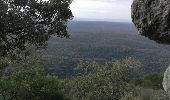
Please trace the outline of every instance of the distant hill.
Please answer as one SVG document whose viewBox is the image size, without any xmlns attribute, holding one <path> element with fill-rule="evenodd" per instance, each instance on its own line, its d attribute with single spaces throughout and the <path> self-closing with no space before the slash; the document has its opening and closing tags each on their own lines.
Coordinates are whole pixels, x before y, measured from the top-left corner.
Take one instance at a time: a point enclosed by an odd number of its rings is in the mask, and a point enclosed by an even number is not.
<svg viewBox="0 0 170 100">
<path fill-rule="evenodd" d="M 168 45 L 164 45 L 158 44 L 142 36 L 138 35 L 136 30 L 133 25 L 134 24 L 128 23 L 120 23 L 100 22 L 73 22 L 69 23 L 69 31 L 71 34 L 70 39 L 60 38 L 54 37 L 48 42 L 48 46 L 44 54 L 49 71 L 53 72 L 62 76 L 68 76 L 74 73 L 74 67 L 76 66 L 80 59 L 88 60 L 92 60 L 94 59 L 100 62 L 103 62 L 108 61 L 112 59 L 119 59 L 129 57 L 133 57 L 139 60 L 143 63 L 143 68 L 142 66 L 141 71 L 142 73 L 153 72 L 163 72 L 167 67 L 170 63 L 170 46 Z"/>
<path fill-rule="evenodd" d="M 100 21 L 102 22 L 96 21 L 72 21 L 68 23 L 68 29 L 70 33 L 117 33 L 121 34 L 119 33 L 123 34 L 125 33 L 128 34 L 135 34 L 137 31 L 132 23 L 126 23 L 110 22 L 104 22 Z"/>
</svg>

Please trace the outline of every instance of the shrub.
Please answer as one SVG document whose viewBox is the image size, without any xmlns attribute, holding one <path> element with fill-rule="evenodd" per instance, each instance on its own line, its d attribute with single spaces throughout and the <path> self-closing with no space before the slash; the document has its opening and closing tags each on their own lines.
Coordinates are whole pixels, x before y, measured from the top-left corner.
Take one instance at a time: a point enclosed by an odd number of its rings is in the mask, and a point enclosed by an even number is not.
<svg viewBox="0 0 170 100">
<path fill-rule="evenodd" d="M 163 75 L 162 75 L 158 73 L 149 73 L 151 74 L 147 74 L 140 78 L 135 80 L 134 83 L 137 87 L 138 86 L 145 88 L 158 89 L 162 89 L 162 85 Z"/>
<path fill-rule="evenodd" d="M 43 72 L 39 70 L 23 70 L 16 73 L 9 78 L 5 79 L 2 79 L 0 82 L 0 90 L 1 96 L 3 100 L 66 100 L 66 99 L 63 94 L 60 88 L 59 82 L 57 78 L 53 76 L 47 75 Z"/>
<path fill-rule="evenodd" d="M 64 88 L 65 92 L 69 97 L 70 98 L 74 100 L 121 100 L 121 98 L 125 96 L 127 93 L 131 93 L 127 95 L 130 95 L 132 98 L 134 94 L 134 91 L 132 87 L 128 84 L 127 79 L 128 76 L 131 71 L 136 67 L 140 65 L 141 64 L 137 61 L 131 58 L 127 58 L 129 59 L 118 60 L 112 61 L 114 62 L 107 63 L 104 65 L 99 64 L 96 62 L 91 62 L 93 63 L 86 66 L 82 66 L 85 71 L 85 75 L 83 72 L 83 74 L 79 76 L 73 77 L 71 79 L 67 79 L 63 81 Z M 88 71 L 89 69 L 90 71 L 90 72 Z"/>
</svg>

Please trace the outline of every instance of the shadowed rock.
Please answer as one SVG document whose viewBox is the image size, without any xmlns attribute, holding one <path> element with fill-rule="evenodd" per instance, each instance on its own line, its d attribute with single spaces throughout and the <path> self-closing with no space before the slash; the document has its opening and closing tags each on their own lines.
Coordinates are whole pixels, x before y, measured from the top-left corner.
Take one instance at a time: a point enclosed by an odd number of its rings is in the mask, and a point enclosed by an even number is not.
<svg viewBox="0 0 170 100">
<path fill-rule="evenodd" d="M 163 43 L 170 44 L 170 0 L 134 0 L 132 6 L 132 19 L 135 25 L 139 31 L 140 34 L 145 36 L 151 39 L 152 40 L 154 40 L 159 43 Z"/>
</svg>

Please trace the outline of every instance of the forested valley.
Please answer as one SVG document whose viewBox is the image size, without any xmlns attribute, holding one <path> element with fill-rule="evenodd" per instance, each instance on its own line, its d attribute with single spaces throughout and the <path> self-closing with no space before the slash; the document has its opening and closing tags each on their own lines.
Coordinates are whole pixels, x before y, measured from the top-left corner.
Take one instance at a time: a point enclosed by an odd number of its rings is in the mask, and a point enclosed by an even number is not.
<svg viewBox="0 0 170 100">
<path fill-rule="evenodd" d="M 48 46 L 46 50 L 44 51 L 46 55 L 44 55 L 48 62 L 47 63 L 50 68 L 52 72 L 60 73 L 62 78 L 66 76 L 62 76 L 64 75 L 69 76 L 73 74 L 74 74 L 74 69 L 77 65 L 78 63 L 83 61 L 87 62 L 94 61 L 101 63 L 103 63 L 114 60 L 125 59 L 130 57 L 135 59 L 141 62 L 142 63 L 142 67 L 140 69 L 140 75 L 143 75 L 144 73 L 157 72 L 161 73 L 162 72 L 166 69 L 170 61 L 170 47 L 167 45 L 158 44 L 142 36 L 138 35 L 132 23 L 122 23 L 100 22 L 83 22 L 79 21 L 75 22 L 74 21 L 69 23 L 70 38 L 66 39 L 54 37 L 48 42 Z M 64 74 L 62 75 L 63 72 Z"/>
<path fill-rule="evenodd" d="M 140 35 L 134 26 L 131 22 L 83 21 L 73 20 L 74 16 L 70 7 L 72 0 L 0 0 L 0 100 L 164 100 L 168 99 L 167 95 L 163 89 L 162 85 L 163 73 L 170 62 L 170 47 L 167 45 L 159 44 Z"/>
<path fill-rule="evenodd" d="M 118 76 L 108 71 L 113 68 L 122 67 L 121 71 L 127 70 L 126 66 L 127 67 L 133 66 L 135 68 L 128 70 L 127 74 L 120 72 L 126 76 L 128 84 L 137 86 L 139 90 L 134 90 L 133 91 L 134 87 L 122 85 L 133 90 L 132 94 L 127 94 L 133 97 L 140 94 L 141 96 L 142 100 L 162 100 L 166 98 L 166 95 L 162 89 L 162 85 L 163 73 L 167 67 L 170 61 L 170 47 L 167 45 L 157 44 L 157 43 L 137 34 L 137 32 L 132 23 L 123 23 L 101 22 L 93 22 L 73 21 L 68 24 L 68 29 L 70 34 L 70 38 L 66 39 L 54 37 L 49 40 L 48 44 L 47 49 L 43 51 L 43 58 L 44 62 L 47 67 L 46 69 L 48 72 L 58 76 L 59 79 L 63 80 L 67 79 L 67 86 L 69 85 L 73 88 L 67 87 L 76 95 L 68 94 L 71 96 L 78 96 L 72 98 L 77 99 L 83 99 L 92 98 L 89 100 L 93 100 L 95 98 L 107 100 L 110 98 L 114 100 L 110 94 L 112 89 L 108 85 L 113 78 Z M 134 91 L 138 91 L 139 94 L 133 94 Z M 118 82 L 115 86 L 119 86 L 121 83 Z M 101 94 L 96 91 L 101 91 L 105 93 Z M 100 86 L 101 84 L 101 88 L 95 86 L 95 85 Z M 127 100 L 128 96 L 124 99 Z M 92 90 L 87 90 L 90 88 Z M 111 74 L 111 78 L 109 78 Z"/>
</svg>

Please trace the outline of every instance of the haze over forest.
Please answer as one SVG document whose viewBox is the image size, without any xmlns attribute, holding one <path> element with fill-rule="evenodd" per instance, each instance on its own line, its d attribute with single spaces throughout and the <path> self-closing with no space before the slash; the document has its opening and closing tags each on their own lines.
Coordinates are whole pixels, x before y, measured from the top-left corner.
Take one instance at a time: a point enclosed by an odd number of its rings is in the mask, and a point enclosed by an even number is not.
<svg viewBox="0 0 170 100">
<path fill-rule="evenodd" d="M 157 43 L 145 37 L 140 35 L 132 22 L 131 15 L 131 5 L 133 0 L 72 0 L 46 0 L 0 0 L 0 100 L 167 100 L 167 95 L 162 86 L 163 74 L 165 70 L 170 63 L 170 46 Z"/>
<path fill-rule="evenodd" d="M 86 21 L 73 21 L 68 24 L 70 36 L 70 39 L 66 39 L 53 38 L 49 41 L 47 51 L 48 58 L 50 62 L 48 66 L 51 66 L 51 71 L 55 73 L 59 73 L 63 75 L 62 73 L 68 73 L 68 77 L 71 73 L 74 73 L 74 68 L 79 61 L 80 59 L 89 60 L 94 60 L 98 61 L 103 62 L 113 59 L 122 59 L 127 57 L 131 57 L 136 59 L 142 62 L 144 66 L 140 69 L 140 73 L 157 72 L 163 72 L 166 68 L 170 62 L 170 47 L 167 45 L 162 45 L 157 43 L 142 36 L 138 35 L 138 33 L 136 29 L 132 23 L 108 22 Z M 63 74 L 66 75 L 67 77 L 67 74 Z"/>
</svg>

